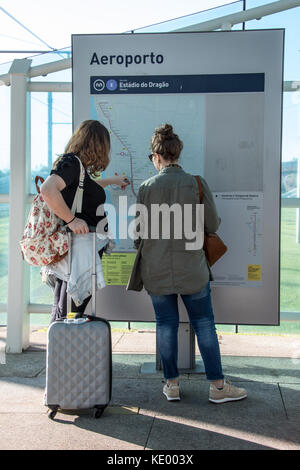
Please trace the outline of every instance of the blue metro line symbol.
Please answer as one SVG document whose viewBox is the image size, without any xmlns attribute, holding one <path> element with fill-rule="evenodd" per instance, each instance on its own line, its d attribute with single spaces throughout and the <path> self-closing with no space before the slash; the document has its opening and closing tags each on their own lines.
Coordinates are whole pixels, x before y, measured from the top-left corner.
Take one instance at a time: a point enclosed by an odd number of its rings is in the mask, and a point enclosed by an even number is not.
<svg viewBox="0 0 300 470">
<path fill-rule="evenodd" d="M 115 91 L 117 89 L 118 85 L 117 81 L 113 79 L 111 79 L 106 82 L 106 88 L 111 91 Z"/>
</svg>

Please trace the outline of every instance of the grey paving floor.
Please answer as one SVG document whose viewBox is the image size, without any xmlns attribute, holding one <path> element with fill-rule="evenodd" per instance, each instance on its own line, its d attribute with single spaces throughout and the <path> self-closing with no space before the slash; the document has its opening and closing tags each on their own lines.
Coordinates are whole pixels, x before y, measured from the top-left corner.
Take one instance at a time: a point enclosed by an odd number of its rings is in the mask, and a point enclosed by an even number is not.
<svg viewBox="0 0 300 470">
<path fill-rule="evenodd" d="M 236 384 L 248 389 L 248 399 L 238 402 L 215 405 L 208 402 L 208 384 L 203 374 L 184 373 L 180 379 L 182 400 L 178 402 L 168 402 L 162 394 L 162 372 L 146 375 L 141 373 L 141 365 L 155 361 L 153 350 L 153 337 L 146 333 L 129 333 L 122 344 L 122 333 L 113 334 L 113 393 L 110 405 L 99 420 L 95 420 L 89 412 L 77 414 L 58 413 L 54 422 L 50 420 L 42 403 L 45 384 L 45 345 L 43 332 L 39 330 L 33 338 L 31 349 L 19 355 L 6 355 L 4 364 L 0 364 L 0 449 L 85 449 L 116 450 L 149 449 L 157 450 L 248 449 L 300 449 L 300 379 L 299 360 L 291 350 L 283 351 L 283 343 L 278 339 L 278 357 L 259 357 L 247 354 L 253 347 L 238 348 L 240 355 L 230 355 L 230 338 L 226 340 L 227 354 L 223 355 L 223 366 L 225 375 Z M 298 342 L 293 337 L 290 341 Z"/>
</svg>

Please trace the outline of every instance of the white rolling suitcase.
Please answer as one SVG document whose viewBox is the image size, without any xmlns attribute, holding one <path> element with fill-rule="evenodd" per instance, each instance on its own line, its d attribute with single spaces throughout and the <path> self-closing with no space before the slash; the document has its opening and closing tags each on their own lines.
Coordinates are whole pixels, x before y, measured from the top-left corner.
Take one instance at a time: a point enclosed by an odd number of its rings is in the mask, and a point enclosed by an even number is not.
<svg viewBox="0 0 300 470">
<path fill-rule="evenodd" d="M 49 417 L 53 420 L 58 410 L 67 410 L 94 409 L 94 417 L 99 419 L 111 398 L 112 376 L 112 360 L 111 331 L 109 322 L 102 318 L 96 317 L 96 243 L 96 233 L 93 233 L 93 259 L 92 282 L 92 314 L 85 318 L 53 322 L 48 329 L 46 373 L 46 390 L 44 403 L 49 409 Z M 69 232 L 69 273 L 71 264 L 71 236 Z"/>
</svg>

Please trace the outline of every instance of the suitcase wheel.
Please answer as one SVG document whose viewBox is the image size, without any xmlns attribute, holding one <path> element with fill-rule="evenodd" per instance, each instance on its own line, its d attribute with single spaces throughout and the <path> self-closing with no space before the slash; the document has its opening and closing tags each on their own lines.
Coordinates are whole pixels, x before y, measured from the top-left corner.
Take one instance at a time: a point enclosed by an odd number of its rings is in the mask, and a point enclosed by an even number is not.
<svg viewBox="0 0 300 470">
<path fill-rule="evenodd" d="M 102 415 L 104 411 L 104 407 L 98 407 L 100 408 L 96 407 L 95 406 L 93 415 L 95 419 L 99 419 Z"/>
<path fill-rule="evenodd" d="M 58 409 L 49 409 L 48 415 L 49 419 L 54 420 L 55 417 L 57 413 Z"/>
</svg>

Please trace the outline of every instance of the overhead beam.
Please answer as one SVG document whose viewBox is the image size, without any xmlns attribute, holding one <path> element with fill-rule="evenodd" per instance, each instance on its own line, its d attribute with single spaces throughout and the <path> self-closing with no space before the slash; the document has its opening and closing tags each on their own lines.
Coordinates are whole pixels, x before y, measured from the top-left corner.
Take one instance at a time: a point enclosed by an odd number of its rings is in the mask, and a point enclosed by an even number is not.
<svg viewBox="0 0 300 470">
<path fill-rule="evenodd" d="M 64 59 L 36 66 L 30 68 L 28 72 L 28 78 L 32 78 L 40 76 L 46 76 L 49 74 L 68 69 L 72 67 L 72 58 L 67 58 L 69 59 Z M 6 74 L 0 75 L 0 85 L 4 85 L 9 86 L 11 83 L 10 74 L 8 73 Z"/>
<path fill-rule="evenodd" d="M 300 6 L 300 0 L 280 0 L 261 6 L 224 16 L 211 20 L 192 25 L 174 30 L 173 32 L 211 31 L 219 29 L 229 29 L 236 24 L 242 23 L 256 19 L 261 19 L 262 17 L 288 10 Z M 28 75 L 29 78 L 40 76 L 45 76 L 52 73 L 71 68 L 72 66 L 72 58 L 57 61 L 44 64 L 30 68 Z M 10 86 L 10 73 L 6 74 L 0 75 L 0 86 L 3 85 Z"/>
<path fill-rule="evenodd" d="M 176 32 L 211 31 L 224 28 L 225 29 L 229 29 L 229 25 L 233 26 L 241 23 L 257 19 L 261 19 L 262 17 L 277 13 L 300 6 L 300 0 L 282 0 L 274 2 L 262 6 L 253 8 L 217 18 L 208 21 L 202 22 L 174 30 Z M 226 25 L 226 28 L 223 26 Z"/>
<path fill-rule="evenodd" d="M 48 82 L 28 82 L 27 91 L 34 92 L 72 92 L 72 82 L 50 82 L 46 81 Z"/>
</svg>

